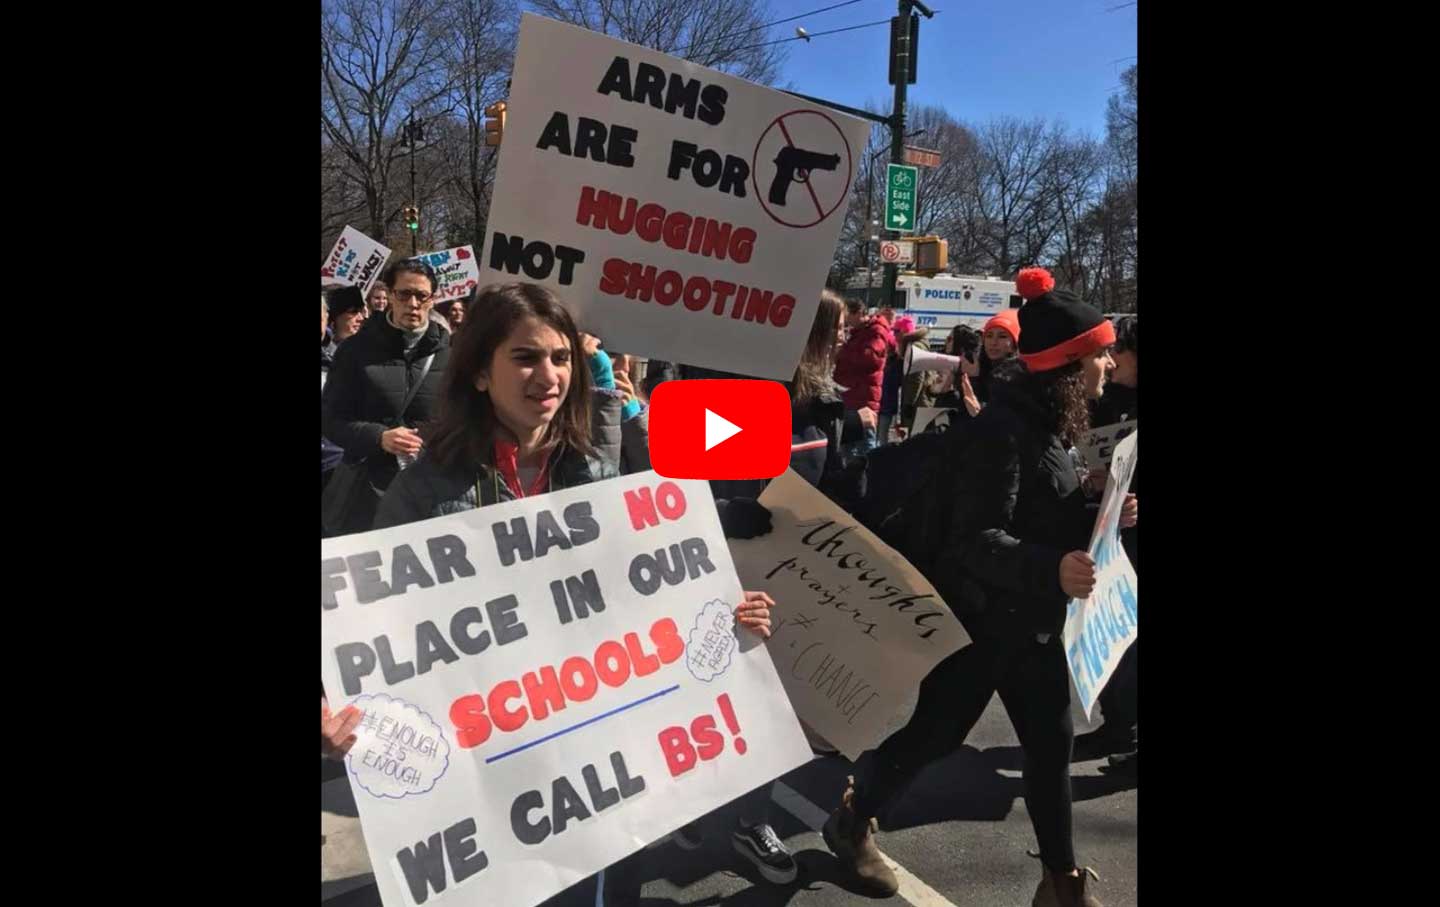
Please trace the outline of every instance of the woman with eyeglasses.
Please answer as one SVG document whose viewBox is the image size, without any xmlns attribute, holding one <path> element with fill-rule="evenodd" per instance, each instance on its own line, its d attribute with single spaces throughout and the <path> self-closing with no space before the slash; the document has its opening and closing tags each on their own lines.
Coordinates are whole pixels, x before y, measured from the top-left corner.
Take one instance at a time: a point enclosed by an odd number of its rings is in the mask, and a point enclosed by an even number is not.
<svg viewBox="0 0 1440 907">
<path fill-rule="evenodd" d="M 420 259 L 408 259 L 391 264 L 382 277 L 390 302 L 384 314 L 368 319 L 376 324 L 355 334 L 338 349 L 322 397 L 322 434 L 344 450 L 345 482 L 338 471 L 321 500 L 325 527 L 335 535 L 370 530 L 382 494 L 402 468 L 412 463 L 423 447 L 418 429 L 432 418 L 440 395 L 441 381 L 450 351 L 450 333 L 429 319 L 437 278 L 432 268 Z"/>
</svg>

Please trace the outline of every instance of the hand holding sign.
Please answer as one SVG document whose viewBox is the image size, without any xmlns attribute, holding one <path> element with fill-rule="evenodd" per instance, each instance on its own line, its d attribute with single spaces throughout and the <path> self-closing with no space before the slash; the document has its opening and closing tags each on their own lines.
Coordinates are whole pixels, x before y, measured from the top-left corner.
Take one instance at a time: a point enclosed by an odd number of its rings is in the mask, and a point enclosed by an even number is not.
<svg viewBox="0 0 1440 907">
<path fill-rule="evenodd" d="M 1096 565 L 1094 560 L 1087 552 L 1077 550 L 1066 554 L 1060 563 L 1059 574 L 1061 588 L 1068 597 L 1075 599 L 1086 599 L 1094 589 L 1096 576 Z"/>
<path fill-rule="evenodd" d="M 776 604 L 766 592 L 754 591 L 744 591 L 745 599 L 736 608 L 736 616 L 738 623 L 765 639 L 769 639 L 771 632 L 770 610 Z"/>
<path fill-rule="evenodd" d="M 1138 497 L 1134 494 L 1128 494 L 1122 507 L 1119 525 L 1123 529 L 1132 528 L 1138 524 Z"/>
<path fill-rule="evenodd" d="M 353 706 L 348 706 L 336 715 L 332 715 L 326 698 L 322 696 L 321 705 L 322 733 L 322 755 L 341 762 L 359 738 L 354 732 L 363 718 L 363 712 Z"/>
</svg>

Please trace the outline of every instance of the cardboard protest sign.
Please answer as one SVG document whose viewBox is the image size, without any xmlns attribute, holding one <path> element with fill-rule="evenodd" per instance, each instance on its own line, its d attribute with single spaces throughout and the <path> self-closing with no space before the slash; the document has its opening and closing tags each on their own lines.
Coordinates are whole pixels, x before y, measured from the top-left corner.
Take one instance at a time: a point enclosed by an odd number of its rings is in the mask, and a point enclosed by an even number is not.
<svg viewBox="0 0 1440 907">
<path fill-rule="evenodd" d="M 1138 429 L 1138 418 L 1093 428 L 1077 446 L 1088 466 L 1109 468 L 1117 444 Z"/>
<path fill-rule="evenodd" d="M 732 613 L 742 594 L 706 482 L 668 481 L 648 472 L 412 524 L 322 541 L 322 679 L 333 710 L 353 703 L 366 713 L 346 763 L 376 880 L 384 905 L 533 905 L 812 757 L 759 636 L 736 626 Z"/>
<path fill-rule="evenodd" d="M 507 119 L 481 262 L 481 283 L 533 280 L 555 289 L 584 330 L 601 337 L 608 346 L 645 356 L 785 381 L 792 376 L 812 324 L 842 225 L 858 160 L 871 131 L 869 123 L 775 90 L 577 27 L 526 14 L 522 20 Z"/>
<path fill-rule="evenodd" d="M 357 285 L 365 295 L 379 276 L 391 250 L 366 236 L 351 226 L 346 227 L 322 265 L 322 286 L 342 286 Z"/>
<path fill-rule="evenodd" d="M 1134 472 L 1138 454 L 1138 431 L 1130 434 L 1116 446 L 1099 513 L 1088 551 L 1096 563 L 1096 585 L 1088 599 L 1069 601 L 1062 639 L 1070 667 L 1074 696 L 1088 718 L 1093 717 L 1095 702 L 1127 648 L 1138 636 L 1138 579 L 1119 538 L 1120 513 Z"/>
<path fill-rule="evenodd" d="M 970 643 L 968 635 L 930 583 L 902 557 L 790 469 L 770 483 L 759 500 L 772 512 L 773 532 L 757 538 L 729 542 L 744 587 L 765 590 L 777 601 L 774 632 L 767 644 L 797 716 L 852 760 L 881 742 L 898 711 L 912 703 L 921 680 L 940 660 Z"/>
<path fill-rule="evenodd" d="M 417 256 L 435 269 L 437 277 L 437 288 L 433 298 L 436 303 L 462 298 L 479 284 L 480 274 L 473 246 L 467 245 L 436 252 L 423 253 Z"/>
</svg>

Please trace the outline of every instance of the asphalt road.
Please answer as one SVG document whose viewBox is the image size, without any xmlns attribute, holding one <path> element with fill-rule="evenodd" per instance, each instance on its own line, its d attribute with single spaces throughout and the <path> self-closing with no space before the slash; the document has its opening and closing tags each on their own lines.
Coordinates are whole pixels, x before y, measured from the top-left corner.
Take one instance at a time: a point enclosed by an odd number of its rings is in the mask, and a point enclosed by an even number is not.
<svg viewBox="0 0 1440 907">
<path fill-rule="evenodd" d="M 1022 796 L 1021 751 L 1005 712 L 996 696 L 962 749 L 924 771 L 881 820 L 880 848 L 903 869 L 901 894 L 887 903 L 917 907 L 1027 907 L 1041 875 L 1039 862 L 1025 854 L 1036 845 Z M 816 829 L 838 799 L 850 767 L 842 758 L 820 758 L 786 775 L 772 790 L 772 824 L 797 859 L 801 877 L 789 886 L 770 885 L 731 849 L 728 830 L 735 817 L 724 810 L 709 818 L 704 846 L 690 853 L 664 842 L 627 859 L 611 881 L 605 907 L 843 907 L 875 903 L 875 899 L 847 890 L 837 876 L 837 866 Z M 1092 889 L 1107 907 L 1134 907 L 1137 903 L 1137 797 L 1135 782 L 1099 772 L 1104 758 L 1072 763 L 1076 859 L 1098 871 L 1101 880 Z M 331 817 L 323 832 L 331 836 L 321 898 L 330 898 L 327 907 L 373 907 L 379 903 L 375 888 L 344 879 L 363 862 L 363 846 L 354 835 L 350 847 L 360 847 L 359 857 L 346 851 L 346 830 Z"/>
</svg>

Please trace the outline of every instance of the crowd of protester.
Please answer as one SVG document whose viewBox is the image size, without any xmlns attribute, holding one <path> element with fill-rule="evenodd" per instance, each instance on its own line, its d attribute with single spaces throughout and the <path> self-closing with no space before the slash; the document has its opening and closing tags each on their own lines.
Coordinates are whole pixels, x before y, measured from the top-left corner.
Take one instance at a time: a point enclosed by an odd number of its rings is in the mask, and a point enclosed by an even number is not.
<svg viewBox="0 0 1440 907">
<path fill-rule="evenodd" d="M 1075 749 L 1066 658 L 1059 639 L 1068 600 L 1087 596 L 1095 584 L 1095 564 L 1086 551 L 1105 474 L 1094 463 L 1077 466 L 1072 452 L 1091 427 L 1136 419 L 1137 319 L 1131 315 L 1113 323 L 1036 268 L 1016 278 L 1024 306 L 997 314 L 980 331 L 956 326 L 941 348 L 959 361 L 955 370 L 911 370 L 910 355 L 927 346 L 927 332 L 888 307 L 868 314 L 861 302 L 823 291 L 799 364 L 787 386 L 792 406 L 792 469 L 852 513 L 865 494 L 864 463 L 880 447 L 907 443 L 920 408 L 949 409 L 944 426 L 946 468 L 933 490 L 943 517 L 930 578 L 974 642 L 940 663 L 921 684 L 914 716 L 873 753 L 864 776 L 852 775 L 823 828 L 823 838 L 854 885 L 875 896 L 894 896 L 899 883 L 877 848 L 878 816 L 925 766 L 958 749 L 997 691 L 1024 750 L 1025 800 L 1044 870 L 1032 904 L 1099 907 L 1074 849 L 1069 766 Z M 367 295 L 352 286 L 322 293 L 322 535 L 331 536 L 407 524 L 649 469 L 647 399 L 662 381 L 737 376 L 677 363 L 636 360 L 581 332 L 553 291 L 529 282 L 495 285 L 437 304 L 435 272 L 420 258 L 392 263 Z M 796 879 L 797 863 L 769 822 L 769 782 L 741 798 L 729 833 L 735 851 L 775 885 Z M 1112 771 L 1134 771 L 1137 734 L 1135 665 L 1138 646 L 1132 646 L 1101 699 L 1105 725 L 1081 743 L 1110 750 Z M 722 527 L 729 538 L 751 538 L 771 532 L 770 513 L 759 502 L 766 480 L 712 482 Z M 360 714 L 352 706 L 332 714 L 322 689 L 322 754 L 341 760 L 355 741 Z M 755 589 L 734 605 L 737 624 L 768 638 L 773 599 Z M 1138 496 L 1129 495 L 1122 512 L 1123 542 L 1137 568 Z M 603 873 L 551 899 L 551 905 L 596 903 Z M 672 834 L 674 845 L 692 850 L 712 828 L 708 816 Z"/>
</svg>

